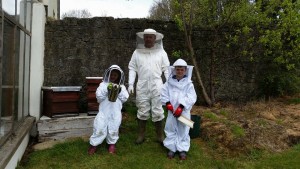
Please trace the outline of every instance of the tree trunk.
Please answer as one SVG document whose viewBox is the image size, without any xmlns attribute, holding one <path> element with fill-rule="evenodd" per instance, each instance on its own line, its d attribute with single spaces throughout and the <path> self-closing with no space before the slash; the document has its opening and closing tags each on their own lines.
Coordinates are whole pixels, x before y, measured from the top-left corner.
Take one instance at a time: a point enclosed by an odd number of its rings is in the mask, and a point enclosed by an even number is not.
<svg viewBox="0 0 300 169">
<path fill-rule="evenodd" d="M 215 61 L 214 63 L 216 56 L 215 51 L 215 47 L 213 47 L 211 51 L 211 58 L 210 73 L 210 96 L 212 104 L 213 106 L 215 102 L 215 73 L 216 75 L 215 70 Z"/>
<path fill-rule="evenodd" d="M 204 85 L 203 84 L 200 71 L 198 65 L 198 64 L 195 58 L 193 47 L 191 41 L 191 36 L 189 36 L 187 37 L 188 43 L 188 47 L 191 59 L 192 59 L 192 61 L 196 75 L 197 81 L 199 85 L 199 86 L 201 89 L 203 97 L 208 105 L 208 106 L 212 106 L 213 105 L 212 102 L 207 93 Z"/>
<path fill-rule="evenodd" d="M 212 106 L 212 103 L 210 98 L 209 97 L 203 84 L 200 72 L 197 61 L 196 62 L 194 51 L 193 49 L 191 37 L 193 25 L 192 24 L 194 12 L 193 8 L 195 3 L 195 0 L 191 2 L 193 3 L 192 4 L 190 9 L 189 18 L 189 22 L 187 22 L 184 16 L 184 12 L 182 7 L 181 10 L 181 16 L 183 24 L 185 39 L 188 49 L 196 74 L 196 77 L 199 85 L 201 89 L 202 93 L 204 99 L 208 105 L 208 106 Z M 181 0 L 180 1 L 181 6 L 183 6 L 183 1 Z"/>
</svg>

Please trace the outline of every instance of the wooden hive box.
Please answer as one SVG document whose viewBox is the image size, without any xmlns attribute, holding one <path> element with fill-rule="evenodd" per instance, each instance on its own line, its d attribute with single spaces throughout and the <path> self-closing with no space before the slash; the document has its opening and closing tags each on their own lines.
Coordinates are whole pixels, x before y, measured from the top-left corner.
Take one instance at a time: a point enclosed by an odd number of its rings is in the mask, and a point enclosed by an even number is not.
<svg viewBox="0 0 300 169">
<path fill-rule="evenodd" d="M 43 115 L 50 117 L 69 116 L 74 116 L 79 115 L 79 102 L 81 86 L 57 86 L 51 87 L 43 86 L 42 89 L 42 97 L 43 97 L 42 101 L 43 107 L 43 112 L 42 110 Z"/>
<path fill-rule="evenodd" d="M 99 103 L 97 102 L 96 95 L 95 93 L 100 83 L 102 82 L 103 78 L 104 77 L 86 77 L 87 94 L 88 110 L 88 115 L 96 115 L 98 112 L 99 107 Z"/>
</svg>

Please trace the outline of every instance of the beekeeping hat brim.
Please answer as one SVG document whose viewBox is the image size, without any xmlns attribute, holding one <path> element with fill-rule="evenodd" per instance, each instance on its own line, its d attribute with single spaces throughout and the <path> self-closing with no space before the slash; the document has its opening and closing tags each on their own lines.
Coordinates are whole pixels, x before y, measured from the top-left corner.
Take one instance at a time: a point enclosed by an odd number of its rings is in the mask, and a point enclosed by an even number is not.
<svg viewBox="0 0 300 169">
<path fill-rule="evenodd" d="M 144 38 L 144 35 L 149 34 L 156 35 L 156 40 L 160 40 L 163 39 L 164 35 L 158 32 L 157 32 L 153 29 L 145 29 L 144 32 L 138 32 L 137 35 L 139 37 L 142 39 Z"/>
</svg>

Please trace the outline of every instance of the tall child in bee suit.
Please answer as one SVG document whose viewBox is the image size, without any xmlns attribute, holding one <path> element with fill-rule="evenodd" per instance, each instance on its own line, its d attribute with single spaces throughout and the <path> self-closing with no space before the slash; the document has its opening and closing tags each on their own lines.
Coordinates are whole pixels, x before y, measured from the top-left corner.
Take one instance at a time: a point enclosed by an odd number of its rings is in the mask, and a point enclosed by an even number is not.
<svg viewBox="0 0 300 169">
<path fill-rule="evenodd" d="M 138 109 L 137 115 L 139 132 L 138 137 L 135 143 L 140 144 L 144 142 L 145 136 L 146 122 L 150 117 L 150 113 L 155 126 L 158 140 L 161 144 L 164 139 L 163 127 L 164 111 L 161 104 L 160 100 L 160 96 L 161 88 L 163 84 L 162 77 L 163 73 L 167 80 L 168 75 L 168 71 L 169 61 L 167 54 L 163 48 L 162 42 L 163 34 L 157 32 L 153 29 L 145 29 L 144 32 L 137 32 L 137 47 L 134 52 L 128 66 L 129 70 L 129 85 L 128 90 L 130 94 L 134 94 L 134 84 L 136 77 L 136 73 L 138 77 L 136 88 L 136 105 Z"/>
<path fill-rule="evenodd" d="M 178 59 L 173 65 L 169 67 L 170 76 L 169 78 L 162 88 L 161 97 L 162 104 L 166 105 L 168 111 L 168 115 L 166 120 L 165 131 L 166 137 L 163 143 L 165 147 L 169 150 L 167 155 L 169 159 L 174 158 L 176 152 L 179 151 L 179 156 L 181 160 L 186 160 L 186 152 L 188 152 L 190 145 L 189 127 L 183 123 L 177 120 L 177 118 L 182 115 L 190 120 L 191 116 L 190 111 L 197 99 L 197 96 L 195 91 L 194 86 L 191 80 L 193 66 L 189 66 L 183 59 Z"/>
<path fill-rule="evenodd" d="M 93 129 L 93 133 L 90 139 L 90 146 L 88 150 L 88 154 L 92 155 L 96 152 L 97 146 L 101 144 L 105 138 L 109 147 L 108 149 L 109 153 L 115 153 L 115 145 L 119 137 L 119 128 L 121 124 L 122 116 L 121 111 L 123 103 L 127 101 L 129 95 L 124 85 L 124 78 L 125 80 L 124 74 L 120 67 L 116 65 L 112 65 L 111 67 L 107 69 L 104 76 L 104 80 L 100 84 L 96 91 L 96 97 L 99 104 L 99 111 L 96 116 L 94 120 Z M 117 92 L 112 93 L 117 97 L 115 101 L 111 99 L 109 93 L 114 86 Z M 119 84 L 120 88 L 117 88 Z"/>
</svg>

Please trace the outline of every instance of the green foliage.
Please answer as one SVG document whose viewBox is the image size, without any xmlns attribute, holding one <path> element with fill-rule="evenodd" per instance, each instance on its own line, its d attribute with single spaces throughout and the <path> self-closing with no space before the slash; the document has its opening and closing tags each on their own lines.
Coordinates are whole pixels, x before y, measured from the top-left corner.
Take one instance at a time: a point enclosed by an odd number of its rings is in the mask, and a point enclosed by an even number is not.
<svg viewBox="0 0 300 169">
<path fill-rule="evenodd" d="M 205 140 L 207 141 L 207 146 L 211 148 L 212 150 L 216 150 L 218 147 L 217 141 L 214 139 Z"/>
<path fill-rule="evenodd" d="M 220 112 L 220 114 L 226 117 L 228 116 L 229 112 L 225 109 L 221 109 Z"/>
<path fill-rule="evenodd" d="M 300 91 L 299 83 L 300 84 L 299 74 L 300 62 L 300 24 L 299 1 L 293 2 L 289 0 L 277 1 L 279 0 L 272 0 L 270 1 L 257 1 L 256 3 L 248 4 L 241 4 L 240 10 L 234 15 L 235 19 L 233 20 L 240 26 L 237 26 L 235 32 L 227 34 L 226 39 L 228 40 L 227 47 L 233 49 L 242 56 L 248 57 L 250 61 L 258 63 L 262 67 L 259 71 L 258 81 L 261 95 L 270 96 L 277 96 L 296 93 Z"/>
<path fill-rule="evenodd" d="M 270 68 L 270 69 L 263 72 L 261 77 L 259 80 L 260 88 L 260 92 L 262 95 L 271 96 L 275 96 L 290 95 L 299 92 L 300 88 L 300 78 L 297 73 L 298 72 L 292 71 L 288 71 L 285 69 L 279 69 L 279 67 L 275 66 L 278 69 L 272 68 L 271 69 L 271 65 L 267 65 L 265 66 Z"/>
<path fill-rule="evenodd" d="M 248 158 L 251 160 L 259 160 L 263 155 L 263 151 L 259 149 L 252 149 L 248 152 L 247 157 Z"/>
<path fill-rule="evenodd" d="M 274 0 L 267 3 L 258 3 L 257 8 L 261 10 L 257 17 L 265 22 L 256 28 L 259 33 L 258 44 L 263 52 L 258 59 L 263 64 L 265 64 L 265 69 L 263 69 L 260 80 L 260 84 L 262 91 L 262 93 L 268 96 L 276 96 L 295 93 L 300 90 L 299 86 L 300 82 L 299 76 L 300 56 L 300 44 L 299 46 L 300 38 L 300 24 L 299 1 L 293 2 L 288 0 L 278 1 Z M 256 25 L 262 22 L 257 20 Z"/>
<path fill-rule="evenodd" d="M 300 98 L 294 98 L 289 100 L 288 99 L 289 104 L 300 104 Z"/>
<path fill-rule="evenodd" d="M 174 58 L 179 59 L 181 56 L 182 58 L 182 53 L 179 49 L 178 51 L 173 51 L 171 56 Z"/>
<path fill-rule="evenodd" d="M 299 91 L 300 45 L 300 12 L 299 14 L 300 5 L 300 1 L 282 0 L 258 1 L 252 2 L 241 0 L 230 0 L 226 1 L 214 0 L 189 0 L 185 1 L 177 0 L 170 0 L 169 5 L 172 10 L 172 15 L 180 30 L 184 30 L 185 25 L 189 31 L 196 27 L 211 30 L 215 32 L 214 37 L 206 41 L 212 49 L 218 49 L 222 48 L 222 52 L 233 51 L 237 55 L 232 58 L 242 57 L 246 57 L 252 62 L 262 65 L 263 69 L 260 69 L 258 75 L 259 86 L 262 95 L 271 96 L 277 96 L 285 94 L 292 94 Z M 223 55 L 216 54 L 217 58 L 211 57 L 212 67 L 224 64 L 222 59 Z M 225 28 L 232 31 L 225 31 L 221 28 Z M 214 81 L 209 83 L 215 84 Z M 230 56 L 232 54 L 226 53 Z"/>
<path fill-rule="evenodd" d="M 283 124 L 284 124 L 284 120 L 282 119 L 276 119 L 276 123 L 280 125 Z"/>
<path fill-rule="evenodd" d="M 300 164 L 300 144 L 299 144 L 295 146 L 294 146 L 292 150 L 287 152 L 284 152 L 280 154 L 267 155 L 263 156 L 255 163 L 250 167 L 247 168 L 255 168 L 259 169 L 268 168 L 275 168 L 294 169 L 299 168 Z"/>
<path fill-rule="evenodd" d="M 208 118 L 214 121 L 218 121 L 219 119 L 214 113 L 210 112 L 204 112 L 203 115 L 205 118 Z"/>
<path fill-rule="evenodd" d="M 245 132 L 243 128 L 235 124 L 232 124 L 231 127 L 231 131 L 234 136 L 234 137 L 239 138 L 240 137 L 244 137 L 245 136 Z"/>
<path fill-rule="evenodd" d="M 189 24 L 193 24 L 194 21 L 193 18 L 190 17 L 190 13 L 189 13 L 185 11 L 189 11 L 193 10 L 190 8 L 195 8 L 199 7 L 196 5 L 192 5 L 193 1 L 191 0 L 186 1 L 182 1 L 182 4 L 180 0 L 172 0 L 171 4 L 172 4 L 173 9 L 174 13 L 174 17 L 173 18 L 174 20 L 177 24 L 178 28 L 182 31 L 184 31 L 184 26 L 188 25 Z"/>
</svg>

